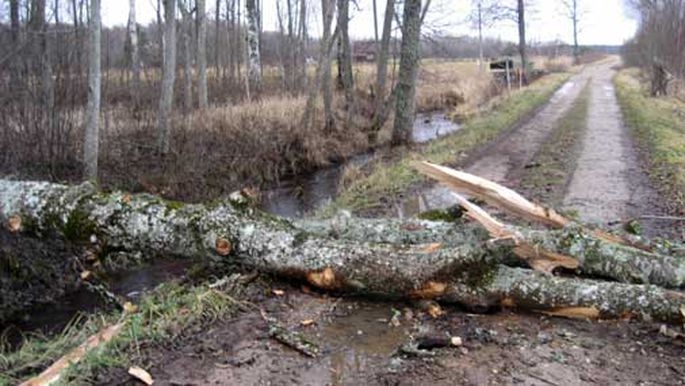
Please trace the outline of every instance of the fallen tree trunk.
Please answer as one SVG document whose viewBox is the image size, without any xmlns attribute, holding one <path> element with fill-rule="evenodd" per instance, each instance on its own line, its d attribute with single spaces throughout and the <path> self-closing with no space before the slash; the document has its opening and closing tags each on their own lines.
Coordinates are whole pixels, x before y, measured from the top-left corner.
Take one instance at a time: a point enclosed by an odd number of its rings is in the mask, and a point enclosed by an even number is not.
<svg viewBox="0 0 685 386">
<path fill-rule="evenodd" d="M 373 294 L 397 297 L 430 298 L 472 306 L 513 305 L 530 309 L 553 310 L 570 307 L 594 308 L 607 317 L 631 314 L 673 322 L 683 321 L 681 307 L 685 302 L 685 297 L 680 293 L 656 287 L 554 277 L 523 269 L 506 267 L 500 263 L 511 261 L 512 246 L 483 243 L 483 234 L 473 230 L 462 232 L 457 228 L 426 222 L 420 229 L 421 236 L 408 243 L 406 237 L 364 240 L 361 235 L 345 239 L 323 236 L 298 228 L 291 223 L 259 212 L 238 199 L 206 205 L 187 205 L 163 200 L 151 195 L 133 195 L 117 192 L 109 194 L 100 193 L 88 184 L 71 187 L 56 184 L 0 180 L 0 217 L 14 229 L 37 233 L 56 231 L 74 242 L 97 243 L 102 254 L 119 251 L 149 254 L 223 260 L 282 277 L 304 280 L 321 289 L 352 293 Z M 391 220 L 384 225 L 385 229 L 397 228 L 399 232 L 414 232 Z M 437 237 L 429 244 L 431 232 Z M 441 245 L 441 237 L 451 241 Z"/>
</svg>

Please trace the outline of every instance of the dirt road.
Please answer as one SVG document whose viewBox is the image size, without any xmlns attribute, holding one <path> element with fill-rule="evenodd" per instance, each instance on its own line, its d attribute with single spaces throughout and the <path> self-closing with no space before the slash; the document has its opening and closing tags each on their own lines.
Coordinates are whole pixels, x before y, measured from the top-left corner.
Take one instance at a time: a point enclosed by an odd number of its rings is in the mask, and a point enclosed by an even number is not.
<svg viewBox="0 0 685 386">
<path fill-rule="evenodd" d="M 645 173 L 641 170 L 637 154 L 622 119 L 612 83 L 613 69 L 620 62 L 616 59 L 603 61 L 589 66 L 573 77 L 557 91 L 550 102 L 534 117 L 514 130 L 480 151 L 464 170 L 495 181 L 511 188 L 517 189 L 517 178 L 544 142 L 557 126 L 557 122 L 571 108 L 588 81 L 591 95 L 585 136 L 582 140 L 582 149 L 563 201 L 563 209 L 576 211 L 583 222 L 604 223 L 628 219 L 648 212 L 647 206 L 657 201 L 657 193 L 650 186 Z M 443 208 L 456 204 L 448 189 L 437 185 L 420 192 L 421 209 Z"/>
<path fill-rule="evenodd" d="M 604 223 L 615 220 L 625 220 L 645 213 L 648 203 L 658 202 L 658 194 L 650 186 L 646 176 L 641 170 L 635 149 L 621 115 L 612 80 L 615 73 L 611 66 L 615 61 L 595 68 L 590 84 L 591 92 L 586 132 L 583 142 L 582 150 L 564 200 L 564 208 L 576 210 L 583 221 L 589 222 Z"/>
<path fill-rule="evenodd" d="M 596 72 L 601 71 L 602 65 L 590 65 L 567 81 L 553 96 L 549 102 L 533 117 L 513 130 L 502 135 L 499 139 L 477 152 L 476 156 L 471 158 L 465 170 L 469 172 L 514 188 L 509 178 L 514 175 L 528 163 L 542 143 L 554 129 L 558 120 L 569 110 L 582 91 L 587 82 Z M 457 204 L 449 190 L 438 184 L 419 193 L 422 209 L 441 209 Z"/>
</svg>

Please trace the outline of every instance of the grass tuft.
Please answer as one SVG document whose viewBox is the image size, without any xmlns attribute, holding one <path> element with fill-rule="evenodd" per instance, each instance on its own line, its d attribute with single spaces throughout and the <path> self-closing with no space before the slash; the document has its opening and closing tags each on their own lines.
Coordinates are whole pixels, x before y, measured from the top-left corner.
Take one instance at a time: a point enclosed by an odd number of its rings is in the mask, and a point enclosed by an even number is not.
<svg viewBox="0 0 685 386">
<path fill-rule="evenodd" d="M 80 362 L 68 370 L 64 379 L 67 384 L 87 384 L 98 383 L 95 377 L 115 368 L 127 368 L 132 365 L 145 366 L 149 364 L 146 354 L 150 347 L 181 344 L 184 337 L 199 331 L 205 326 L 238 310 L 242 305 L 236 298 L 240 296 L 240 287 L 229 282 L 229 289 L 223 290 L 204 284 L 194 286 L 184 285 L 173 282 L 163 284 L 142 298 L 135 313 L 122 316 L 116 313 L 94 315 L 69 325 L 61 335 L 51 338 L 40 336 L 29 336 L 18 350 L 12 351 L 5 347 L 0 348 L 0 385 L 12 385 L 36 375 L 60 357 L 84 341 L 88 337 L 108 325 L 116 323 L 120 318 L 124 318 L 125 326 L 121 333 L 102 347 L 90 353 Z"/>
</svg>

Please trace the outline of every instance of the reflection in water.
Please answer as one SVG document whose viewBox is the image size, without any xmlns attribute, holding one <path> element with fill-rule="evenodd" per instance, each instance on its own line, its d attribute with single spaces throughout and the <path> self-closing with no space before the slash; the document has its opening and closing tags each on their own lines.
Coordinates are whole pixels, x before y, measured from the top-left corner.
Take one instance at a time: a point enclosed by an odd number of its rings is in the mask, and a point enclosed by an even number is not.
<svg viewBox="0 0 685 386">
<path fill-rule="evenodd" d="M 23 334 L 34 333 L 52 336 L 62 332 L 67 325 L 78 321 L 79 316 L 107 309 L 108 305 L 104 301 L 101 296 L 82 287 L 48 304 L 42 304 L 31 307 L 21 315 L 7 323 L 0 331 L 11 347 L 17 348 L 23 339 Z M 130 300 L 137 300 L 141 294 L 171 279 L 182 277 L 195 262 L 191 260 L 170 259 L 172 260 L 159 260 L 145 267 L 119 272 L 108 277 L 105 281 L 112 293 Z"/>
<path fill-rule="evenodd" d="M 276 188 L 262 193 L 262 209 L 270 213 L 284 217 L 300 217 L 321 207 L 337 197 L 340 180 L 344 171 L 347 166 L 361 167 L 369 163 L 373 155 L 368 153 L 353 157 L 347 161 L 329 168 L 319 170 L 309 175 L 296 177 L 283 182 Z M 424 143 L 437 138 L 459 130 L 460 126 L 447 118 L 444 114 L 419 114 L 414 122 L 412 138 L 417 143 Z"/>
<path fill-rule="evenodd" d="M 346 376 L 362 373 L 387 361 L 408 338 L 409 332 L 409 327 L 405 325 L 394 327 L 389 322 L 394 312 L 392 305 L 369 303 L 353 309 L 350 314 L 335 318 L 322 329 L 320 339 L 332 348 L 333 352 L 330 358 L 330 370 L 331 384 L 336 385 L 347 384 Z"/>
</svg>

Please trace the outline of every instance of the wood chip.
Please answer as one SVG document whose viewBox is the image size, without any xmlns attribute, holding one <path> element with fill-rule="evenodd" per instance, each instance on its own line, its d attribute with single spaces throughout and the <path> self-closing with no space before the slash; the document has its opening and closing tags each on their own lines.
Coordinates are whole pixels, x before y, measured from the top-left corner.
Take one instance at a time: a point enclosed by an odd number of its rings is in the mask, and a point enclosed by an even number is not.
<svg viewBox="0 0 685 386">
<path fill-rule="evenodd" d="M 232 246 L 230 242 L 230 241 L 227 240 L 222 238 L 217 238 L 215 248 L 217 253 L 221 256 L 226 256 L 230 254 L 232 250 Z"/>
<path fill-rule="evenodd" d="M 300 324 L 304 327 L 310 326 L 314 324 L 316 322 L 312 319 L 308 319 L 300 322 Z"/>
<path fill-rule="evenodd" d="M 272 293 L 277 296 L 281 296 L 285 295 L 285 291 L 283 290 L 278 289 L 274 289 L 273 288 Z"/>
<path fill-rule="evenodd" d="M 574 319 L 599 319 L 600 313 L 598 309 L 594 307 L 565 307 L 551 310 L 539 311 L 542 313 L 547 315 L 554 316 L 569 318 Z"/>
<path fill-rule="evenodd" d="M 8 220 L 8 225 L 7 223 L 8 230 L 12 233 L 16 233 L 20 231 L 22 227 L 22 220 L 20 216 L 11 216 Z"/>
<path fill-rule="evenodd" d="M 154 382 L 151 375 L 145 370 L 137 366 L 133 366 L 128 369 L 128 374 L 136 378 L 147 385 L 152 385 Z"/>
<path fill-rule="evenodd" d="M 422 251 L 422 253 L 427 254 L 433 253 L 438 251 L 441 249 L 442 245 L 442 243 L 430 243 L 432 244 L 428 244 Z"/>
</svg>

